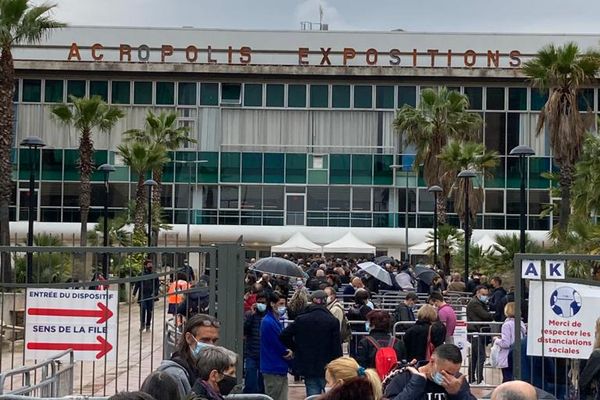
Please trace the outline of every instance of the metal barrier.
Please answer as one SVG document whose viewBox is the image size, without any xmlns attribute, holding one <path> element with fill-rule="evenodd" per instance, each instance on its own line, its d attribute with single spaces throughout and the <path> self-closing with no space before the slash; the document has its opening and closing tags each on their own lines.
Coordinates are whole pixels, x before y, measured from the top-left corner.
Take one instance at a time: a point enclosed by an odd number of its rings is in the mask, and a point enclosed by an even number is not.
<svg viewBox="0 0 600 400">
<path fill-rule="evenodd" d="M 43 397 L 47 397 L 68 395 L 72 393 L 72 382 L 74 363 L 74 355 L 73 350 L 67 350 L 37 364 L 32 366 L 26 366 L 4 372 L 0 374 L 0 394 L 4 394 L 5 383 L 8 379 L 21 381 L 21 386 L 18 388 L 14 388 L 8 393 L 12 395 L 27 395 L 38 394 Z M 60 359 L 68 357 L 68 364 L 64 364 Z"/>
<path fill-rule="evenodd" d="M 0 282 L 0 319 L 4 332 L 0 330 L 0 370 L 4 372 L 0 382 L 0 394 L 42 395 L 46 397 L 58 396 L 74 393 L 95 396 L 106 396 L 117 392 L 137 390 L 143 381 L 173 349 L 178 337 L 178 333 L 168 311 L 167 279 L 175 271 L 165 268 L 166 263 L 177 265 L 185 258 L 191 259 L 190 264 L 202 266 L 197 272 L 208 275 L 208 312 L 219 318 L 221 323 L 220 344 L 239 354 L 243 353 L 242 337 L 244 268 L 241 243 L 191 247 L 109 247 L 105 248 L 53 247 L 0 247 L 0 252 L 11 253 L 11 257 L 18 258 L 29 252 L 33 253 L 34 283 L 24 284 Z M 27 325 L 25 296 L 27 289 L 70 289 L 74 291 L 101 285 L 106 286 L 118 292 L 119 302 L 112 315 L 112 321 L 116 326 L 116 333 L 111 346 L 115 358 L 110 361 L 105 357 L 95 361 L 77 361 L 62 365 L 56 360 L 46 360 L 34 366 L 30 360 L 26 358 L 24 340 L 6 336 L 5 322 L 23 327 Z M 132 290 L 137 281 L 158 278 L 160 290 L 156 296 L 142 299 L 153 301 L 153 313 L 150 329 L 140 330 L 140 307 L 136 299 L 132 299 Z M 113 269 L 117 277 L 104 281 L 87 281 L 84 277 L 92 274 L 74 266 L 86 264 L 81 256 L 84 252 L 88 254 L 87 260 L 102 260 L 104 254 L 109 252 L 111 260 L 120 265 L 119 269 Z M 56 283 L 39 283 L 40 272 L 50 267 L 42 262 L 49 259 L 54 263 L 50 268 L 69 272 Z M 141 261 L 147 257 L 154 258 L 154 273 L 142 276 L 138 275 Z M 176 294 L 187 295 L 200 290 L 196 287 Z"/>
<path fill-rule="evenodd" d="M 231 395 L 225 396 L 224 398 L 228 400 L 273 400 L 271 397 L 263 394 L 233 394 Z"/>
<path fill-rule="evenodd" d="M 62 397 L 36 397 L 15 395 L 9 394 L 11 395 L 0 395 L 0 400 L 38 400 L 42 399 L 47 400 L 67 400 L 65 399 L 74 400 L 108 400 L 109 397 L 98 397 L 79 395 L 70 396 Z"/>
</svg>

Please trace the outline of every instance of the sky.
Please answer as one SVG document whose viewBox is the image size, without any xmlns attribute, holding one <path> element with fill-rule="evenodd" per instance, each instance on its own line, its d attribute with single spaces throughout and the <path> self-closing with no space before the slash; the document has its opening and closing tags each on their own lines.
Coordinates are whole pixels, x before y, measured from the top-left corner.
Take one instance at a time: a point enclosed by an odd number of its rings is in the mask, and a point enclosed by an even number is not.
<svg viewBox="0 0 600 400">
<path fill-rule="evenodd" d="M 409 0 L 210 0 L 51 0 L 57 4 L 55 19 L 74 25 L 171 27 L 189 26 L 199 28 L 278 30 L 299 30 L 301 21 L 319 22 L 319 6 L 323 11 L 323 22 L 328 24 L 330 30 L 357 30 L 388 31 L 398 29 L 415 32 L 506 32 L 529 33 L 600 33 L 600 1 L 594 0 Z"/>
</svg>

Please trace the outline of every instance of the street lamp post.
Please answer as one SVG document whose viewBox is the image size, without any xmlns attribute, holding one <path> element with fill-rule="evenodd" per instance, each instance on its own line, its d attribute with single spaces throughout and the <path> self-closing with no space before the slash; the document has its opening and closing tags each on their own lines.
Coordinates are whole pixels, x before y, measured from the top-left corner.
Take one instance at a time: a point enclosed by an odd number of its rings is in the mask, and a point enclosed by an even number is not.
<svg viewBox="0 0 600 400">
<path fill-rule="evenodd" d="M 470 215 L 469 206 L 469 195 L 468 188 L 469 180 L 476 177 L 476 173 L 472 170 L 464 170 L 459 173 L 457 177 L 460 179 L 464 179 L 465 183 L 465 188 L 464 192 L 465 200 L 465 210 L 464 233 L 465 237 L 464 254 L 465 259 L 464 262 L 464 279 L 465 285 L 468 281 L 469 273 L 469 257 L 470 235 L 470 223 L 469 219 Z"/>
<path fill-rule="evenodd" d="M 435 185 L 428 188 L 428 192 L 433 193 L 434 197 L 434 219 L 433 223 L 434 237 L 434 242 L 433 249 L 434 253 L 433 262 L 434 265 L 437 269 L 438 257 L 438 240 L 437 236 L 438 220 L 438 209 L 437 211 L 438 194 L 442 192 L 442 187 Z"/>
<path fill-rule="evenodd" d="M 108 214 L 109 198 L 109 175 L 116 170 L 113 165 L 107 164 L 102 164 L 96 169 L 103 173 L 105 190 L 105 194 L 103 216 L 103 246 L 108 248 L 109 244 Z M 103 275 L 105 279 L 108 279 L 109 271 L 109 254 L 104 252 L 103 259 Z"/>
<path fill-rule="evenodd" d="M 526 233 L 525 235 L 526 226 L 526 157 L 535 155 L 534 151 L 531 147 L 524 145 L 520 145 L 510 150 L 510 155 L 519 156 L 520 186 L 520 217 L 519 221 L 520 235 L 520 253 L 523 254 L 526 250 Z M 515 309 L 515 321 L 521 321 L 521 305 L 523 301 L 524 285 L 521 274 L 521 264 L 514 270 L 515 288 L 515 300 L 520 303 Z M 515 336 L 517 342 L 515 346 L 515 359 L 520 359 L 521 354 L 520 337 L 521 339 L 520 324 L 515 322 Z M 521 379 L 521 372 L 520 363 L 515 363 L 513 367 L 513 373 L 516 379 Z"/>
<path fill-rule="evenodd" d="M 148 239 L 148 247 L 152 247 L 152 195 L 153 189 L 157 186 L 157 182 L 153 179 L 149 179 L 144 182 L 144 186 L 148 187 L 148 217 L 147 221 L 148 227 L 148 231 L 147 235 Z"/>
<path fill-rule="evenodd" d="M 26 147 L 30 150 L 30 164 L 29 187 L 28 223 L 27 246 L 31 247 L 33 246 L 34 222 L 33 216 L 35 203 L 34 204 L 35 168 L 34 155 L 33 150 L 44 147 L 45 144 L 41 138 L 35 136 L 31 136 L 22 140 L 20 144 L 21 146 Z M 27 260 L 26 283 L 32 283 L 33 279 L 33 253 L 29 251 L 27 254 Z"/>
</svg>

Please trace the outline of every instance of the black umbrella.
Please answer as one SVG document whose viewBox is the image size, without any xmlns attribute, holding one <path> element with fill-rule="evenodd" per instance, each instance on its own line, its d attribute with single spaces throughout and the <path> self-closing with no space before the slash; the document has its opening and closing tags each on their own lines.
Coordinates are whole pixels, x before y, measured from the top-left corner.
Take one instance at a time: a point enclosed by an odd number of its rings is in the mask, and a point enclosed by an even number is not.
<svg viewBox="0 0 600 400">
<path fill-rule="evenodd" d="M 438 275 L 436 271 L 428 267 L 424 266 L 416 266 L 415 269 L 415 274 L 416 278 L 424 282 L 425 284 L 429 285 L 433 282 L 434 277 Z"/>
<path fill-rule="evenodd" d="M 394 262 L 394 261 L 393 257 L 387 256 L 379 256 L 374 259 L 375 264 L 390 263 Z"/>
<path fill-rule="evenodd" d="M 277 275 L 292 277 L 304 277 L 304 273 L 299 266 L 292 262 L 286 259 L 278 257 L 266 257 L 268 258 L 263 258 L 257 261 L 251 268 L 256 271 L 270 274 Z"/>
</svg>

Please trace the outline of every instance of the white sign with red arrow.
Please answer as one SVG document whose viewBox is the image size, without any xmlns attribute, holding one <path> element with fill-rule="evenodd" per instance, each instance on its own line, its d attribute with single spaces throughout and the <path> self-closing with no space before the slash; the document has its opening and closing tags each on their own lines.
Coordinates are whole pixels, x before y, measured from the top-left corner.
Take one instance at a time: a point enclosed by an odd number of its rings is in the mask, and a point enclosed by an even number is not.
<svg viewBox="0 0 600 400">
<path fill-rule="evenodd" d="M 27 359 L 43 359 L 54 355 L 58 352 L 73 348 L 75 360 L 93 361 L 105 358 L 109 361 L 113 361 L 117 358 L 115 348 L 117 333 L 117 319 L 118 291 L 61 289 L 27 289 L 26 310 L 25 354 Z"/>
</svg>

